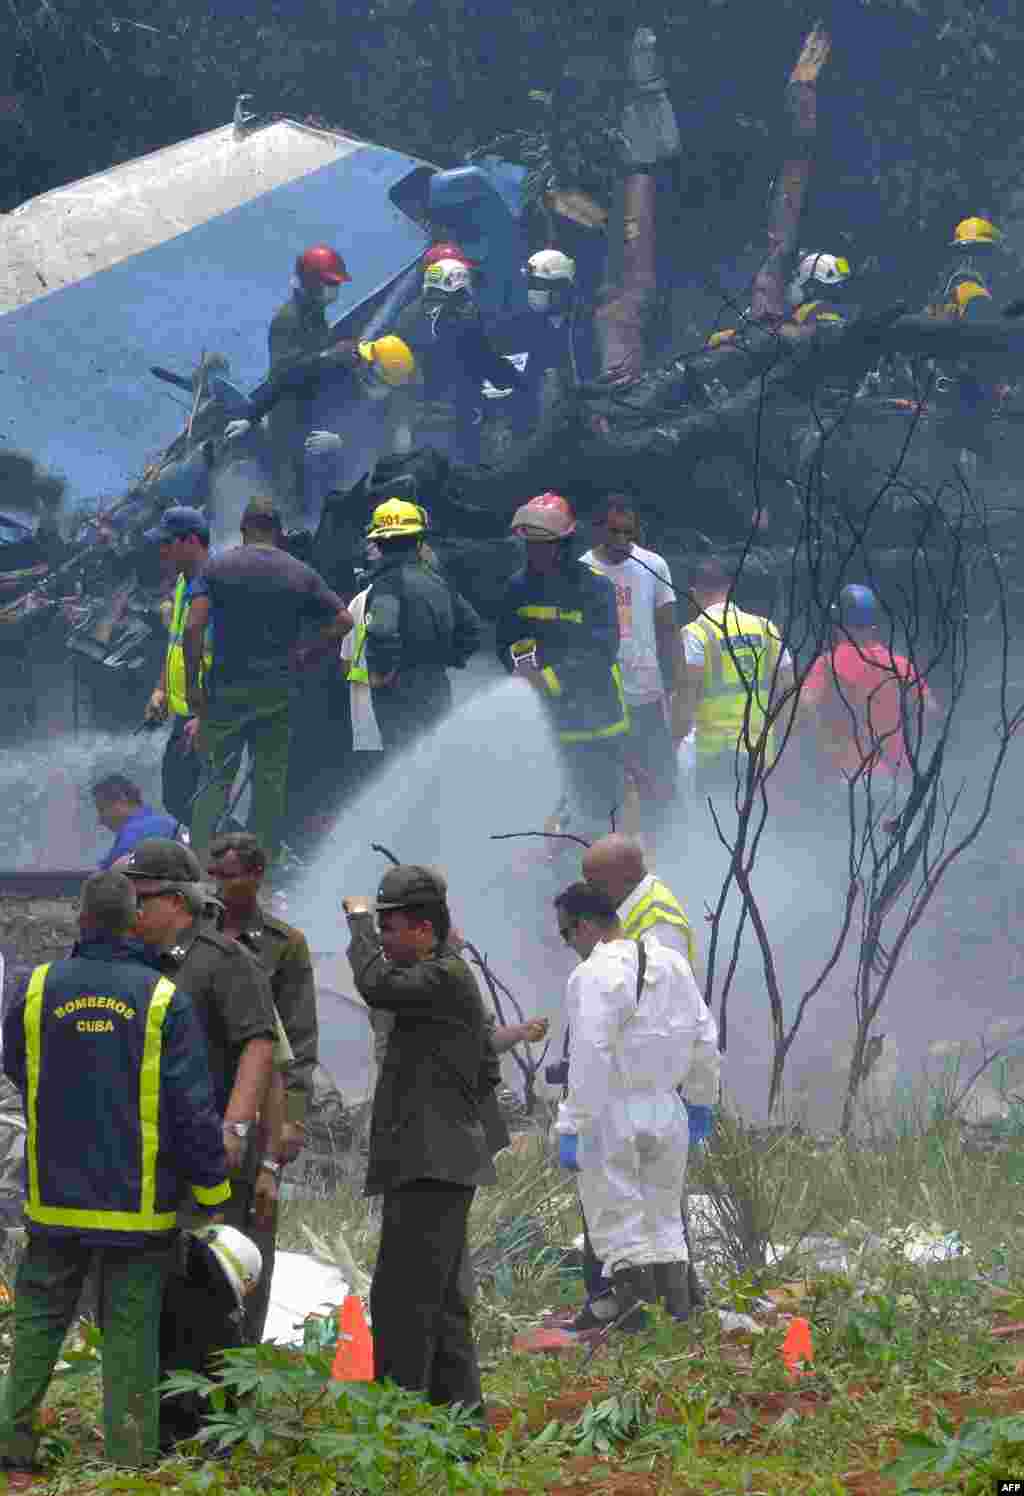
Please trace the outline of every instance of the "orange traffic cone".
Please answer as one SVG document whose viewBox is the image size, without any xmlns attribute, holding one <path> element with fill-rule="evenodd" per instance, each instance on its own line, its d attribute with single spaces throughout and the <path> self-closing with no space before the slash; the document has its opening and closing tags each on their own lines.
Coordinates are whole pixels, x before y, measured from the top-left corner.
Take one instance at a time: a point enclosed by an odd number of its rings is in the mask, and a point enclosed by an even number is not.
<svg viewBox="0 0 1024 1496">
<path fill-rule="evenodd" d="M 813 1363 L 814 1357 L 810 1326 L 808 1320 L 802 1317 L 793 1317 L 781 1348 L 781 1353 L 789 1378 L 794 1381 L 800 1375 L 809 1374 L 808 1369 Z"/>
<path fill-rule="evenodd" d="M 332 1380 L 364 1382 L 374 1380 L 374 1359 L 372 1338 L 359 1297 L 350 1293 L 337 1312 L 338 1332 L 335 1357 L 332 1368 Z"/>
</svg>

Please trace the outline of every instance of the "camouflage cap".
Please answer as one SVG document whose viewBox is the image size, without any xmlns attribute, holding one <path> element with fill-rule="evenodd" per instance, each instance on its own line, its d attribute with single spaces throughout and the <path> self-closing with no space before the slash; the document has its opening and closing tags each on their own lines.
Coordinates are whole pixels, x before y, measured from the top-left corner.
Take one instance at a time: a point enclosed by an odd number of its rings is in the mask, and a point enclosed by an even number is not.
<svg viewBox="0 0 1024 1496">
<path fill-rule="evenodd" d="M 195 854 L 187 846 L 168 838 L 146 838 L 139 841 L 127 858 L 118 861 L 117 870 L 130 877 L 153 880 L 169 883 L 199 883 L 202 878 L 201 866 Z"/>
<path fill-rule="evenodd" d="M 378 888 L 376 903 L 377 910 L 400 909 L 445 902 L 447 897 L 447 886 L 445 878 L 436 870 L 420 865 L 399 865 L 391 868 L 382 878 Z"/>
</svg>

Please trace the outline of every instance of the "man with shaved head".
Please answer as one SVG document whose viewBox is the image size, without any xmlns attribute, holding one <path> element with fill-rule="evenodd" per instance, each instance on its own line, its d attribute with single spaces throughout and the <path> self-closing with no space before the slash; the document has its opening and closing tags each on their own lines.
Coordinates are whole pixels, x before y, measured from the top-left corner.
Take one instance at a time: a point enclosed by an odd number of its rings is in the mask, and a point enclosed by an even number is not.
<svg viewBox="0 0 1024 1496">
<path fill-rule="evenodd" d="M 600 890 L 614 905 L 625 937 L 639 942 L 648 935 L 684 956 L 701 990 L 704 976 L 692 926 L 673 892 L 655 875 L 648 872 L 642 843 L 636 838 L 617 833 L 602 838 L 584 852 L 581 869 L 586 883 Z M 596 1255 L 584 1220 L 584 1279 L 589 1301 L 575 1323 L 580 1330 L 594 1327 L 617 1313 L 616 1301 L 604 1276 L 604 1265 Z M 671 1275 L 670 1310 L 681 1318 L 696 1304 L 698 1287 L 695 1276 L 686 1274 L 678 1262 L 662 1271 Z M 717 1028 L 706 1006 L 701 999 L 702 1016 L 696 1043 L 706 1070 L 717 1072 Z"/>
<path fill-rule="evenodd" d="M 677 951 L 687 959 L 700 986 L 703 978 L 693 929 L 682 907 L 669 888 L 654 874 L 648 873 L 642 843 L 637 839 L 618 832 L 602 838 L 585 851 L 582 861 L 582 873 L 585 880 L 602 891 L 615 905 L 626 936 L 635 940 L 649 932 L 654 933 L 663 944 Z"/>
</svg>

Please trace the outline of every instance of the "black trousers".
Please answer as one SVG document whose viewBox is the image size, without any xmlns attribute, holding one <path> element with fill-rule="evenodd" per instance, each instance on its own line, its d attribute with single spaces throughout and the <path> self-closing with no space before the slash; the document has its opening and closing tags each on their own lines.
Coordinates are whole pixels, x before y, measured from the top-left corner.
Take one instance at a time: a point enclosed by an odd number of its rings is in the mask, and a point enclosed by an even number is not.
<svg viewBox="0 0 1024 1496">
<path fill-rule="evenodd" d="M 192 814 L 192 801 L 199 785 L 202 763 L 200 756 L 187 742 L 183 732 L 187 719 L 176 713 L 172 719 L 172 727 L 166 744 L 162 762 L 162 800 L 165 811 L 186 827 L 190 825 Z"/>
<path fill-rule="evenodd" d="M 411 745 L 420 735 L 434 729 L 450 710 L 452 698 L 451 687 L 445 671 L 439 668 L 412 668 L 399 674 L 397 682 L 391 687 L 372 689 L 372 697 L 374 713 L 386 753 L 398 751 Z"/>
<path fill-rule="evenodd" d="M 376 1379 L 388 1378 L 410 1391 L 424 1392 L 432 1403 L 480 1406 L 483 1397 L 471 1323 L 472 1278 L 468 1270 L 467 1224 L 474 1188 L 432 1180 L 418 1180 L 383 1195 L 381 1241 L 370 1293 Z"/>
<path fill-rule="evenodd" d="M 222 1208 L 224 1223 L 235 1227 L 251 1238 L 259 1249 L 262 1257 L 262 1270 L 259 1284 L 246 1295 L 244 1306 L 244 1330 L 247 1343 L 257 1345 L 262 1342 L 269 1307 L 271 1284 L 276 1256 L 277 1210 L 269 1228 L 258 1229 L 252 1219 L 254 1183 L 251 1179 L 232 1177 L 231 1182 L 232 1197 Z"/>
</svg>

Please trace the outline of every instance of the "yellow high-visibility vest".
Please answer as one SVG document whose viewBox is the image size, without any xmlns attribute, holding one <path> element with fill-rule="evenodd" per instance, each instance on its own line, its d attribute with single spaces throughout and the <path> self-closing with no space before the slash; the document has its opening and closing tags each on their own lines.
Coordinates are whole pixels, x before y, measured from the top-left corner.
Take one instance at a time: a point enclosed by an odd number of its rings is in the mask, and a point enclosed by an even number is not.
<svg viewBox="0 0 1024 1496">
<path fill-rule="evenodd" d="M 185 716 L 190 715 L 186 689 L 186 673 L 183 644 L 183 639 L 189 611 L 188 582 L 184 574 L 179 574 L 176 584 L 171 619 L 165 669 L 167 704 L 170 715 Z M 208 644 L 204 652 L 200 675 L 201 680 L 208 674 L 212 661 L 212 653 Z"/>
<path fill-rule="evenodd" d="M 649 890 L 636 904 L 623 922 L 624 933 L 628 938 L 639 941 L 642 935 L 653 926 L 661 922 L 672 924 L 684 931 L 689 961 L 692 969 L 697 957 L 696 940 L 690 923 L 682 907 L 669 888 L 659 879 L 655 878 Z"/>
<path fill-rule="evenodd" d="M 132 1078 L 138 1090 L 139 1168 L 134 1210 L 67 1208 L 48 1201 L 44 1180 L 46 1160 L 39 1155 L 39 1089 L 44 1066 L 43 1001 L 49 963 L 36 967 L 28 984 L 24 1012 L 26 1056 L 27 1183 L 26 1218 L 40 1225 L 84 1231 L 164 1232 L 175 1228 L 177 1211 L 157 1208 L 157 1167 L 159 1146 L 162 1043 L 164 1020 L 176 987 L 167 978 L 154 974 L 138 1076 Z M 214 1189 L 193 1191 L 200 1204 L 216 1205 L 231 1197 L 227 1181 Z"/>
<path fill-rule="evenodd" d="M 703 693 L 695 714 L 698 760 L 734 752 L 743 732 L 749 696 L 749 738 L 756 743 L 764 727 L 769 692 L 782 648 L 781 639 L 772 621 L 731 606 L 726 621 L 724 604 L 714 604 L 683 630 L 700 637 L 704 645 Z M 765 749 L 770 757 L 773 747 L 770 740 Z"/>
<path fill-rule="evenodd" d="M 365 609 L 363 619 L 355 631 L 353 652 L 348 677 L 349 683 L 360 683 L 369 686 L 369 672 L 364 660 L 367 631 Z"/>
</svg>

